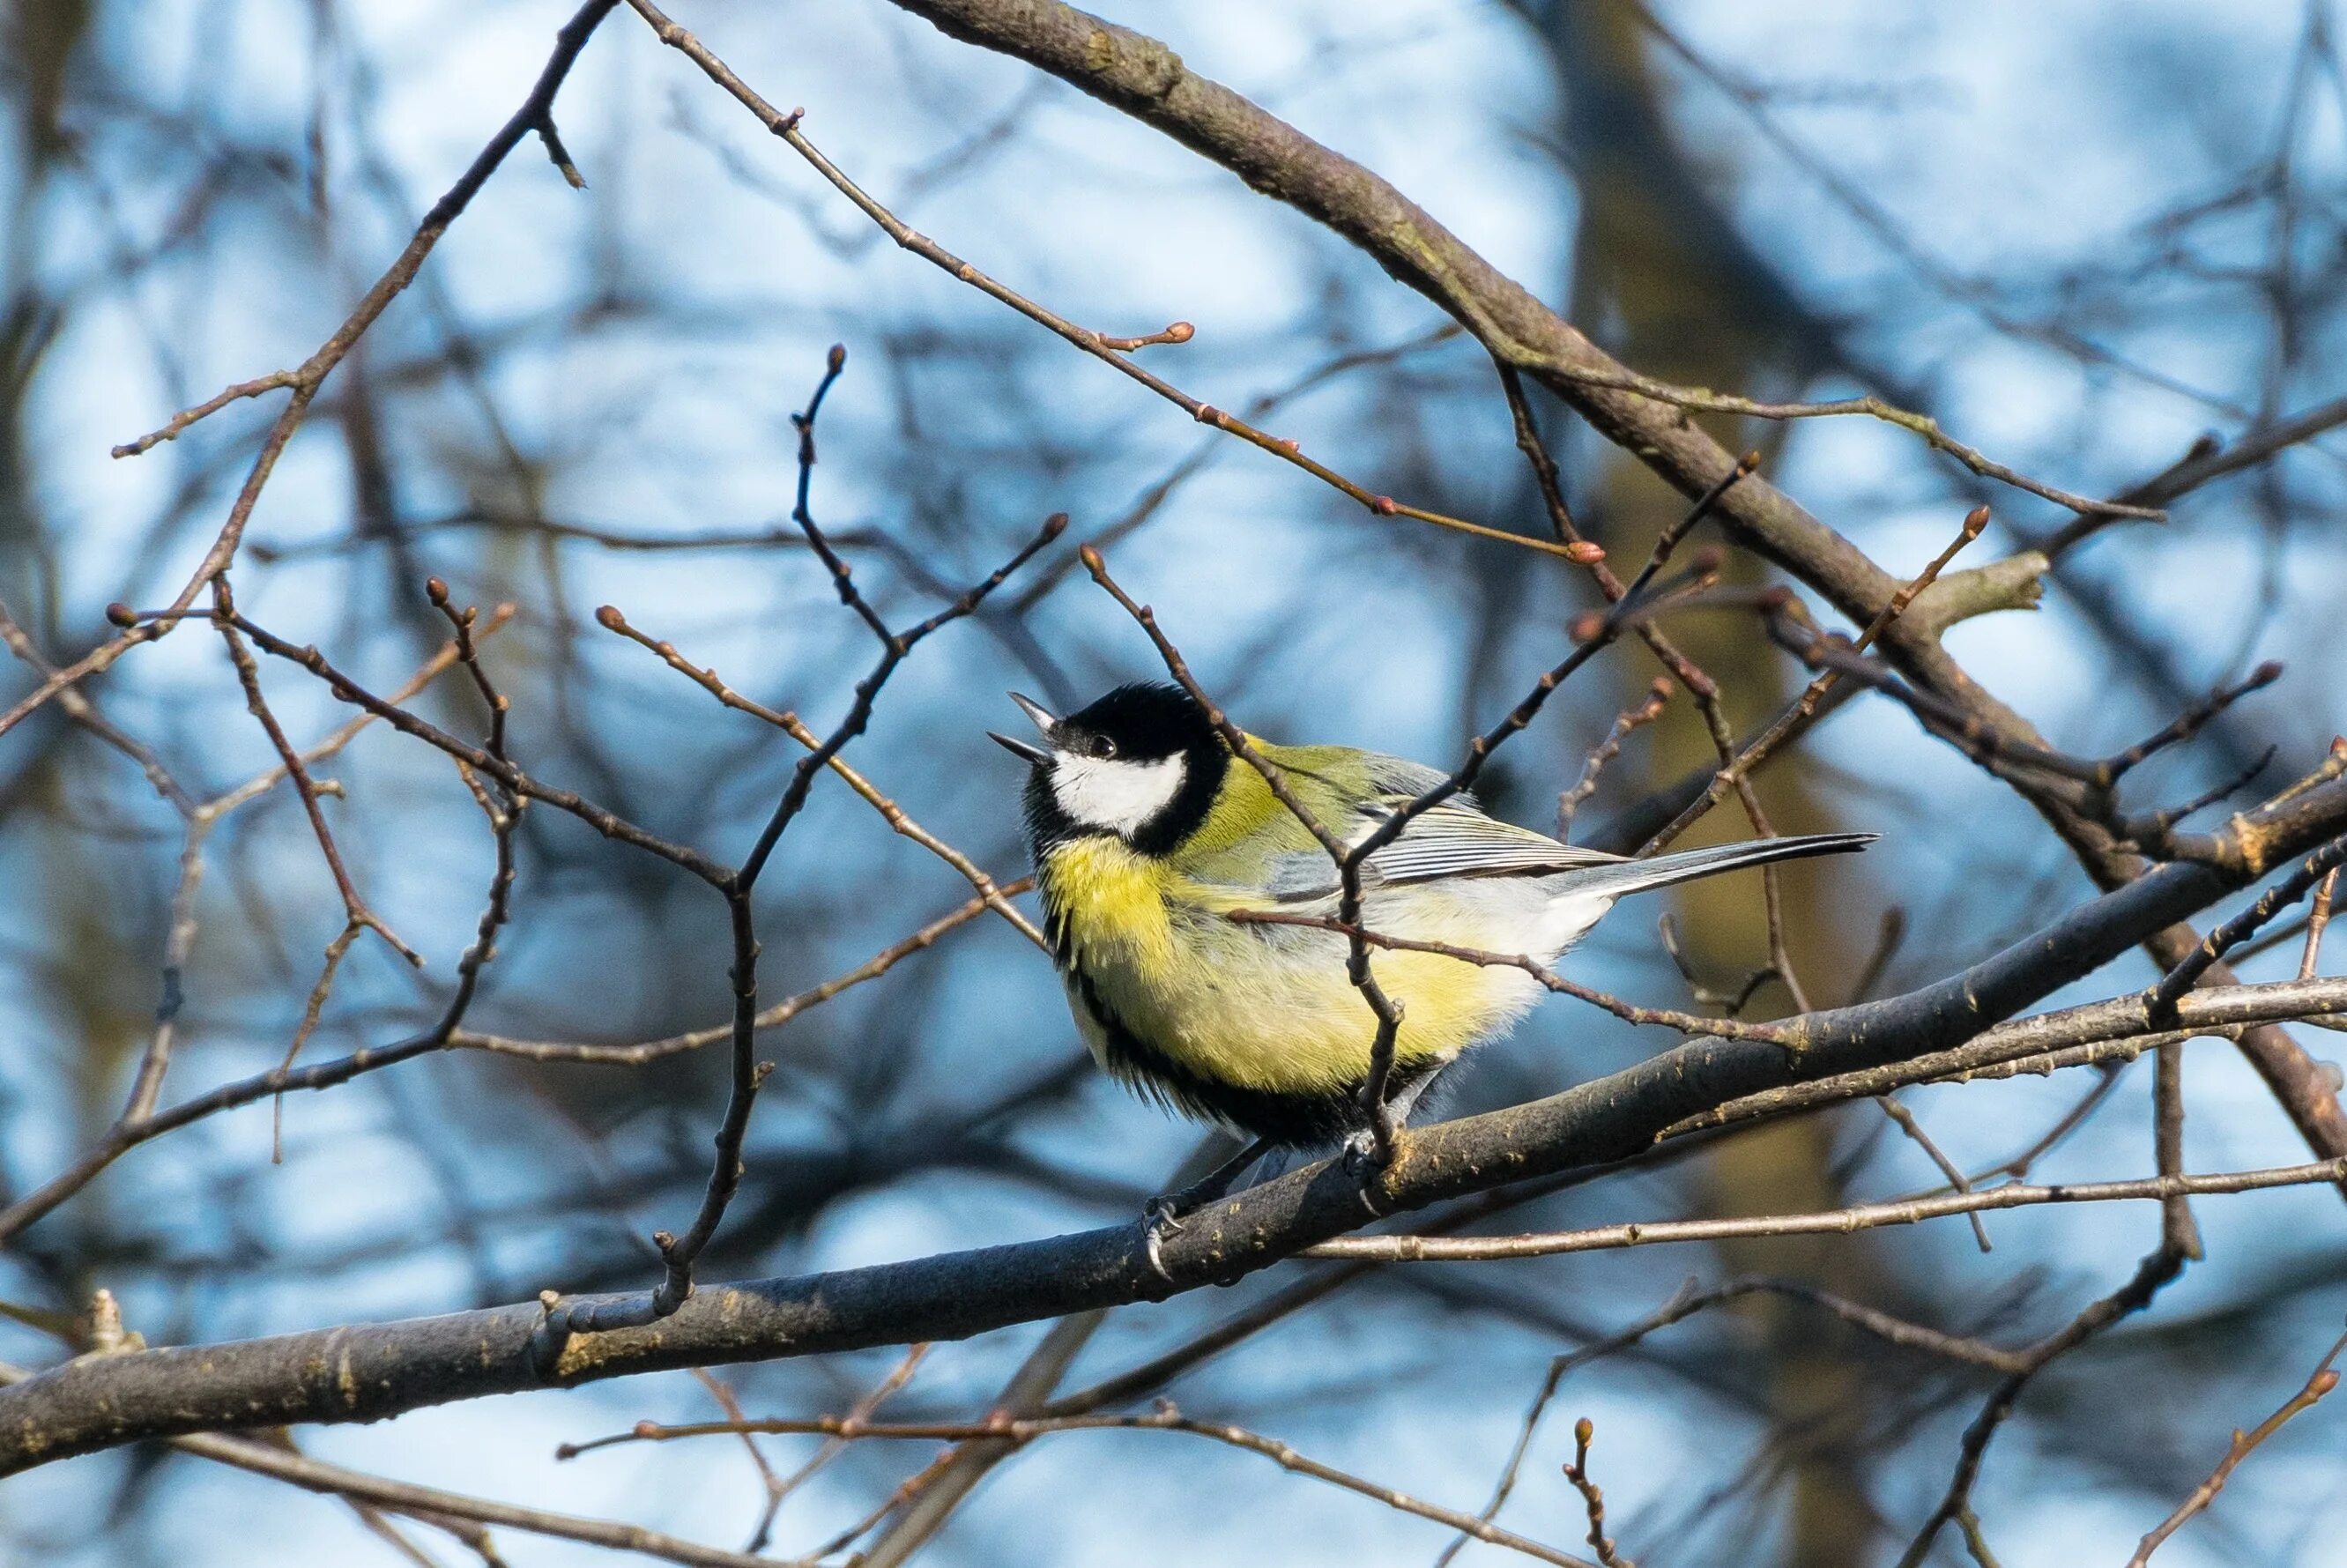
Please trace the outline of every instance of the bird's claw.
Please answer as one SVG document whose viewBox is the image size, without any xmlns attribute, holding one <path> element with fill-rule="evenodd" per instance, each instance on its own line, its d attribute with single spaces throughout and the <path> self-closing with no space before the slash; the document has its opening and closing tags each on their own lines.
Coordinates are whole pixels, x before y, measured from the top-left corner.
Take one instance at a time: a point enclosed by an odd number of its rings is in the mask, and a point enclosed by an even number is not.
<svg viewBox="0 0 2347 1568">
<path fill-rule="evenodd" d="M 1364 1126 L 1348 1134 L 1341 1146 L 1340 1165 L 1353 1181 L 1362 1204 L 1372 1217 L 1383 1218 L 1387 1212 L 1378 1202 L 1383 1174 L 1399 1160 L 1404 1134 L 1399 1128 L 1389 1134 L 1389 1141 L 1381 1142 L 1375 1129 Z"/>
<path fill-rule="evenodd" d="M 1161 1195 L 1150 1200 L 1144 1206 L 1141 1221 L 1145 1260 L 1153 1273 L 1171 1286 L 1174 1281 L 1163 1258 L 1163 1245 L 1165 1238 L 1179 1234 L 1184 1228 L 1172 1196 Z"/>
</svg>

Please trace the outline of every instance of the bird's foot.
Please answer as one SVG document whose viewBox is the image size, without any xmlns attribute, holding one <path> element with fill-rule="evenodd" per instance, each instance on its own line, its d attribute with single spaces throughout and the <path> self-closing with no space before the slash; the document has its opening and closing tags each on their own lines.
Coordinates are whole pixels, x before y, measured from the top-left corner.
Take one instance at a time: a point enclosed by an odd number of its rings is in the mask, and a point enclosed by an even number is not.
<svg viewBox="0 0 2347 1568">
<path fill-rule="evenodd" d="M 1144 1256 L 1151 1272 L 1170 1286 L 1175 1283 L 1163 1260 L 1163 1248 L 1164 1240 L 1182 1232 L 1180 1194 L 1153 1196 L 1144 1205 L 1141 1219 Z"/>
<path fill-rule="evenodd" d="M 1372 1217 L 1384 1218 L 1388 1212 L 1381 1204 L 1388 1173 L 1401 1163 L 1406 1152 L 1408 1129 L 1396 1118 L 1382 1129 L 1367 1125 L 1349 1133 L 1341 1147 L 1340 1163 L 1355 1184 L 1360 1201 Z"/>
</svg>

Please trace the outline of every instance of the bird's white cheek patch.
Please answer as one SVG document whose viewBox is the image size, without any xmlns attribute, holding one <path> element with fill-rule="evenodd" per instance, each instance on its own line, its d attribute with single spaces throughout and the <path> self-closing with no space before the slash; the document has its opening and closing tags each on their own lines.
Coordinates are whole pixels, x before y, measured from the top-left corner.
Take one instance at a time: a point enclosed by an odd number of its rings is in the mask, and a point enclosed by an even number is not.
<svg viewBox="0 0 2347 1568">
<path fill-rule="evenodd" d="M 1081 825 L 1123 834 L 1133 833 L 1170 804 L 1182 787 L 1185 770 L 1184 757 L 1178 755 L 1145 762 L 1113 761 L 1069 755 L 1058 757 L 1051 774 L 1051 788 L 1061 810 Z"/>
</svg>

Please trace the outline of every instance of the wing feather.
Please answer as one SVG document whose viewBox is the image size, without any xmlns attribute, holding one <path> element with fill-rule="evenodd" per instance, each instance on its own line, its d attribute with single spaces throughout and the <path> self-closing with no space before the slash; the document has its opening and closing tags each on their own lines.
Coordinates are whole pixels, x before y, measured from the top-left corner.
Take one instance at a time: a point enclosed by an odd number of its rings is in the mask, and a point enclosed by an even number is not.
<svg viewBox="0 0 2347 1568">
<path fill-rule="evenodd" d="M 1486 815 L 1471 804 L 1446 802 L 1416 818 L 1396 841 L 1372 855 L 1367 864 L 1387 884 L 1402 884 L 1463 876 L 1541 874 L 1615 862 L 1618 856 L 1568 845 L 1546 835 Z"/>
<path fill-rule="evenodd" d="M 1537 875 L 1620 862 L 1621 856 L 1568 845 L 1546 835 L 1486 815 L 1470 797 L 1461 794 L 1417 816 L 1397 840 L 1373 854 L 1365 864 L 1365 885 L 1404 885 L 1461 877 Z M 1325 897 L 1337 890 L 1337 876 L 1329 857 L 1317 849 L 1282 854 L 1267 867 L 1267 891 L 1284 902 Z M 1385 794 L 1362 805 L 1351 843 L 1367 836 L 1417 794 L 1440 783 L 1445 774 L 1394 758 L 1399 766 L 1378 774 L 1380 785 L 1414 784 L 1408 794 Z"/>
</svg>

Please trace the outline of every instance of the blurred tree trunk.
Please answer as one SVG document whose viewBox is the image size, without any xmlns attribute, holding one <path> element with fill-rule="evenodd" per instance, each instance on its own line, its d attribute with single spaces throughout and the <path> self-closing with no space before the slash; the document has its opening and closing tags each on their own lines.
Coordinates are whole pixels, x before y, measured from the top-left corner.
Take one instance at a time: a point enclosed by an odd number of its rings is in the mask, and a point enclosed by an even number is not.
<svg viewBox="0 0 2347 1568">
<path fill-rule="evenodd" d="M 1696 384 L 1788 394 L 1835 356 L 1830 329 L 1814 321 L 1737 232 L 1716 199 L 1732 167 L 1692 168 L 1662 117 L 1667 86 L 1652 71 L 1648 40 L 1635 6 L 1621 0 L 1564 0 L 1534 12 L 1563 89 L 1563 138 L 1580 200 L 1568 314 L 1642 372 Z M 1775 1299 L 1755 1297 L 1747 1310 L 1770 1344 L 1765 1393 L 1776 1424 L 1769 1467 L 1788 1486 L 1782 1562 L 1802 1568 L 1854 1567 L 1867 1559 L 1874 1516 L 1865 1492 L 1866 1384 L 1856 1364 Z M 1723 1214 L 1823 1209 L 1844 1202 L 1829 1165 L 1829 1123 L 1804 1117 L 1728 1141 L 1706 1166 L 1709 1204 Z M 1594 465 L 1576 473 L 1587 526 L 1630 571 L 1687 504 L 1630 455 L 1589 442 Z M 1767 961 L 1765 907 L 1750 876 L 1690 884 L 1675 895 L 1687 954 L 1701 973 L 1733 976 Z M 1744 733 L 1792 694 L 1782 663 L 1751 660 L 1749 629 L 1725 616 L 1677 620 L 1670 635 L 1719 681 L 1729 720 Z M 1813 1000 L 1838 1001 L 1857 968 L 1820 902 L 1800 896 L 1819 881 L 1804 867 L 1784 877 L 1787 938 Z M 1722 1246 L 1727 1269 L 1798 1276 L 1842 1293 L 1870 1295 L 1869 1248 L 1775 1241 Z M 1717 755 L 1700 715 L 1681 693 L 1648 751 L 1657 786 Z M 1778 832 L 1819 828 L 1797 755 L 1770 771 L 1766 803 Z M 1696 832 L 1696 841 L 1745 837 L 1749 830 L 1731 800 Z M 1731 448 L 1760 441 L 1766 457 L 1784 427 L 1738 428 L 1716 429 Z M 1755 1015 L 1788 1010 L 1787 991 L 1772 983 L 1754 998 Z M 1653 674 L 1635 661 L 1616 664 L 1635 689 Z M 1731 557 L 1731 576 L 1757 579 L 1758 563 Z"/>
</svg>

